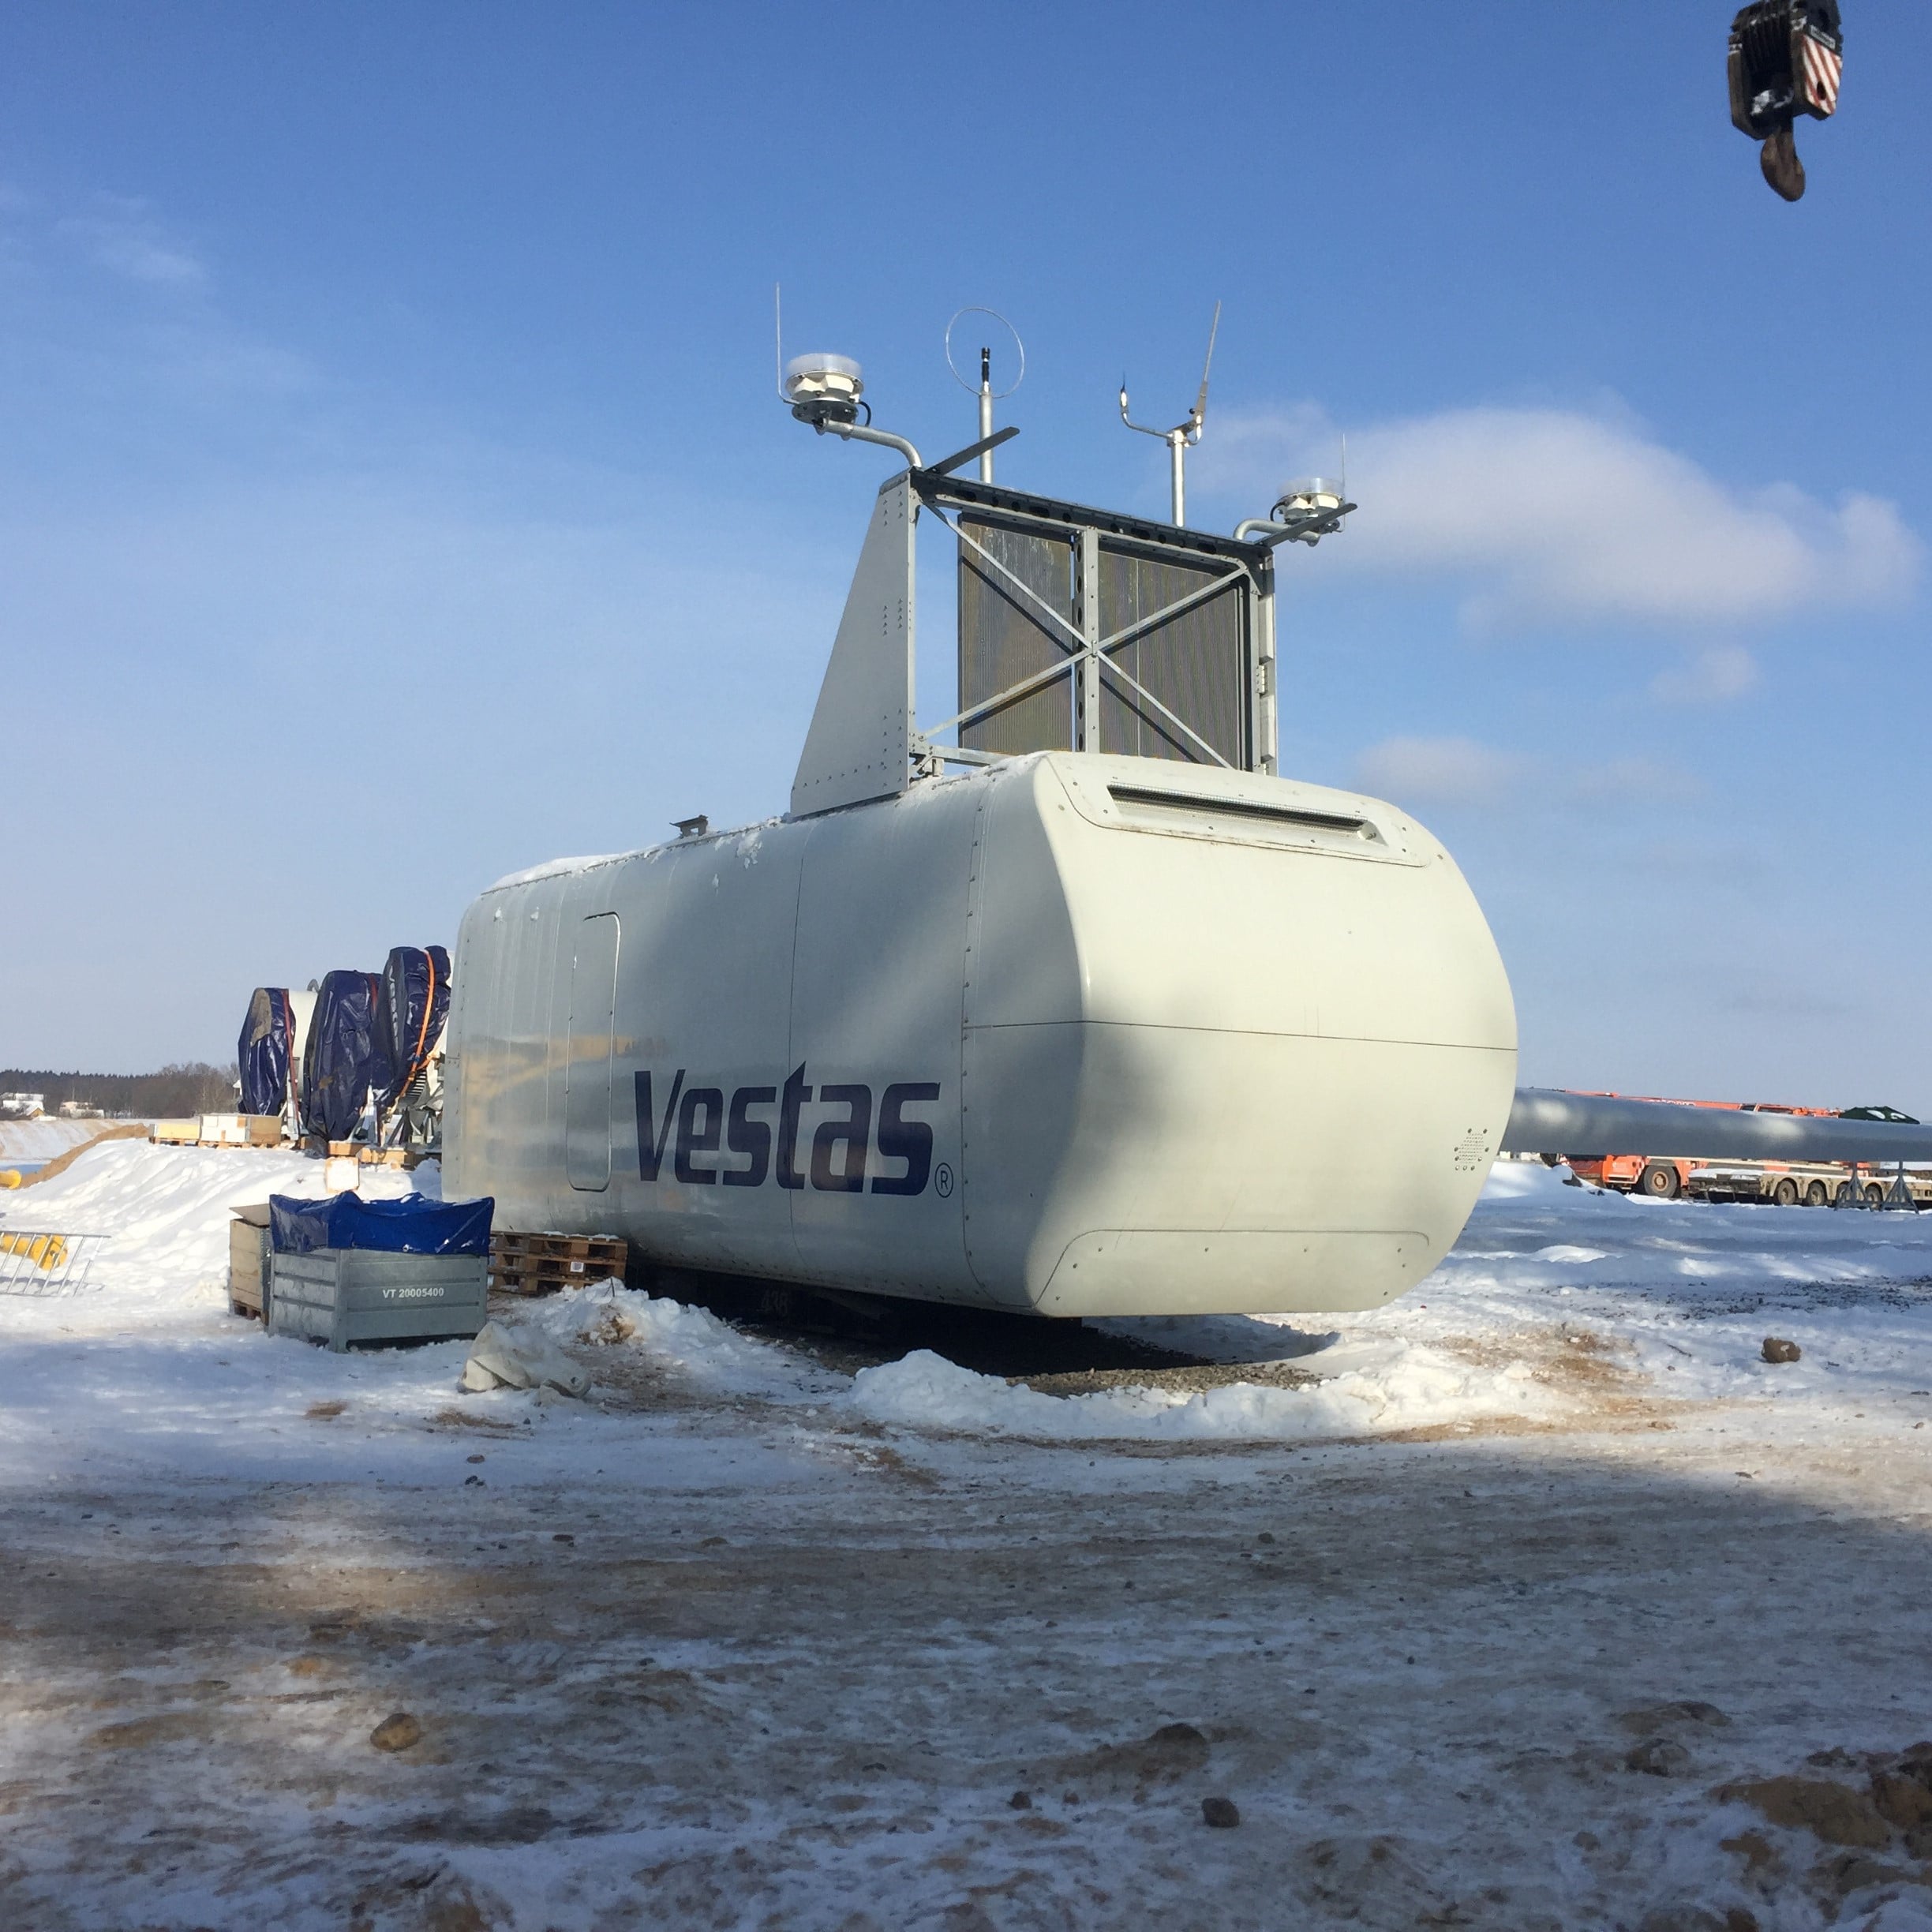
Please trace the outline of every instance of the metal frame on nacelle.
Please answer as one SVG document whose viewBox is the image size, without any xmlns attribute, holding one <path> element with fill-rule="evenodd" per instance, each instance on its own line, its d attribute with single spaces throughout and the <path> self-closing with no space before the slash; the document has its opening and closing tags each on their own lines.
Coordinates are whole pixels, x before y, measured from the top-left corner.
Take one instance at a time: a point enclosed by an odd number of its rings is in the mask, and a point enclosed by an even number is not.
<svg viewBox="0 0 1932 1932">
<path fill-rule="evenodd" d="M 982 451 L 979 444 L 934 466 L 912 466 L 881 486 L 792 789 L 790 811 L 796 818 L 896 795 L 946 765 L 993 766 L 1009 754 L 937 742 L 1067 676 L 1075 686 L 1074 751 L 1099 750 L 1102 672 L 1180 731 L 1205 754 L 1193 762 L 1276 776 L 1279 749 L 1273 549 L 1283 540 L 1312 541 L 1309 523 L 1246 522 L 1235 537 L 1222 537 L 954 477 L 949 472 Z M 929 508 L 957 538 L 1047 617 L 1065 657 L 925 730 L 916 724 L 915 695 L 916 527 L 920 508 Z M 1118 655 L 1125 646 L 1187 610 L 1231 592 L 1244 600 L 1245 762 L 1236 766 L 1124 668 Z M 1163 608 L 1103 635 L 1100 629 L 1099 570 L 1103 539 L 1111 549 L 1216 568 L 1215 577 Z M 1080 567 L 1072 616 L 1050 607 L 949 516 L 948 511 L 983 515 L 1010 526 L 1077 541 Z M 911 445 L 874 431 L 861 439 L 886 443 L 917 459 Z M 856 427 L 833 432 L 859 437 Z"/>
</svg>

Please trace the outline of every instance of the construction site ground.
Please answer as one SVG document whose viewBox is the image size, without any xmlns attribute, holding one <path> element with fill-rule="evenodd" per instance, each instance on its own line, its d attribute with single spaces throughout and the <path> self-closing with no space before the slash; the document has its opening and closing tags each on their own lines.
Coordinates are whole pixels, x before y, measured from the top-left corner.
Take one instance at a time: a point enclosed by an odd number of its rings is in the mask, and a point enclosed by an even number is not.
<svg viewBox="0 0 1932 1932">
<path fill-rule="evenodd" d="M 333 1357 L 225 1313 L 226 1204 L 301 1185 L 294 1155 L 114 1144 L 93 1150 L 31 1204 L 117 1237 L 89 1293 L 0 1300 L 0 1923 L 38 1928 L 1099 1927 L 1879 1928 L 1932 1927 L 1932 1217 L 1657 1204 L 1589 1194 L 1539 1169 L 1500 1167 L 1460 1248 L 1413 1297 L 1372 1316 L 1111 1324 L 1104 1333 L 1166 1365 L 1044 1368 L 792 1342 L 608 1285 L 506 1309 L 590 1368 L 590 1397 L 456 1394 L 462 1343 Z M 1797 1342 L 1797 1361 L 1766 1362 L 1765 1335 Z"/>
</svg>

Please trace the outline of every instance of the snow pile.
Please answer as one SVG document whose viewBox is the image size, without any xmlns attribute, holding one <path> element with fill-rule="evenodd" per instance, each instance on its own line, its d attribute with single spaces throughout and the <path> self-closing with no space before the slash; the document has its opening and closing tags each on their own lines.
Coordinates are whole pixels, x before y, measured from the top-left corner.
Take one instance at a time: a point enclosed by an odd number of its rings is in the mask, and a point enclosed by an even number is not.
<svg viewBox="0 0 1932 1932">
<path fill-rule="evenodd" d="M 560 1342 L 635 1346 L 661 1366 L 706 1391 L 782 1401 L 819 1395 L 844 1383 L 784 1348 L 741 1333 L 706 1309 L 627 1289 L 612 1281 L 569 1289 L 533 1305 L 526 1319 L 545 1334 Z"/>
<path fill-rule="evenodd" d="M 1193 1393 L 1150 1383 L 1063 1397 L 965 1369 L 925 1349 L 845 1377 L 818 1368 L 787 1348 L 741 1333 L 706 1311 L 610 1283 L 568 1290 L 533 1306 L 526 1320 L 556 1342 L 635 1346 L 662 1368 L 706 1391 L 780 1402 L 831 1402 L 830 1413 L 900 1427 L 1052 1440 L 1266 1440 L 1337 1438 L 1447 1426 L 1485 1417 L 1555 1418 L 1562 1406 L 1525 1364 L 1476 1368 L 1440 1350 L 1394 1341 L 1327 1350 L 1296 1363 L 1309 1380 L 1292 1387 L 1241 1383 Z"/>
<path fill-rule="evenodd" d="M 67 1170 L 25 1193 L 0 1199 L 0 1225 L 112 1237 L 92 1271 L 91 1286 L 110 1294 L 113 1312 L 95 1317 L 118 1332 L 137 1309 L 151 1315 L 196 1309 L 225 1316 L 230 1208 L 266 1200 L 271 1193 L 309 1198 L 323 1195 L 324 1164 L 293 1151 L 163 1147 L 133 1140 L 104 1143 L 82 1156 Z M 364 1170 L 360 1191 L 372 1198 L 439 1192 L 439 1170 L 427 1163 L 413 1173 L 376 1166 Z M 66 1302 L 57 1320 L 64 1332 L 80 1332 L 90 1319 Z"/>
<path fill-rule="evenodd" d="M 1515 1364 L 1500 1371 L 1474 1368 L 1433 1349 L 1395 1345 L 1309 1366 L 1321 1379 L 1290 1388 L 1240 1383 L 1189 1394 L 1151 1383 L 1062 1397 L 972 1372 L 921 1350 L 897 1362 L 859 1371 L 853 1383 L 852 1405 L 869 1420 L 958 1432 L 996 1433 L 1045 1440 L 1264 1440 L 1341 1438 L 1445 1425 L 1503 1413 L 1526 1419 L 1555 1414 L 1557 1406 L 1526 1366 Z"/>
<path fill-rule="evenodd" d="M 848 1377 L 822 1368 L 784 1346 L 743 1334 L 705 1310 L 608 1282 L 569 1290 L 533 1305 L 525 1320 L 556 1342 L 631 1346 L 699 1391 L 783 1403 L 811 1401 L 816 1413 L 905 1428 L 1050 1440 L 1262 1440 L 1333 1439 L 1447 1426 L 1485 1417 L 1555 1418 L 1562 1406 L 1523 1364 L 1477 1368 L 1438 1349 L 1392 1342 L 1325 1350 L 1296 1364 L 1309 1378 L 1303 1387 L 1264 1386 L 1243 1383 L 1191 1393 L 1151 1383 L 1064 1397 L 964 1368 L 925 1349 Z"/>
</svg>

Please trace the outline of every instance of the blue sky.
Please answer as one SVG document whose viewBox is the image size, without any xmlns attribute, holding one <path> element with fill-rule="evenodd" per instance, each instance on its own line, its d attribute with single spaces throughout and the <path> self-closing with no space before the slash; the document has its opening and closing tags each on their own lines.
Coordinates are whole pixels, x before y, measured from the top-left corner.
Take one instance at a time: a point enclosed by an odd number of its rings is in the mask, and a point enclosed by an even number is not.
<svg viewBox="0 0 1932 1932">
<path fill-rule="evenodd" d="M 490 878 L 549 856 L 648 844 L 695 811 L 724 822 L 781 810 L 882 457 L 805 435 L 772 399 L 771 285 L 784 283 L 788 343 L 859 356 L 881 417 L 934 452 L 970 440 L 972 411 L 939 354 L 946 318 L 968 302 L 1010 314 L 1029 353 L 1004 481 L 1159 513 L 1165 454 L 1112 415 L 1123 369 L 1140 413 L 1176 419 L 1191 399 L 1211 305 L 1225 303 L 1207 438 L 1190 472 L 1193 520 L 1225 529 L 1348 440 L 1355 523 L 1286 573 L 1284 769 L 1396 797 L 1449 841 L 1488 909 L 1517 990 L 1528 1080 L 1932 1110 L 1925 733 L 1932 702 L 1923 546 L 1932 522 L 1926 349 L 1928 122 L 1913 97 L 1932 55 L 1932 13 L 1907 0 L 1849 0 L 1844 108 L 1799 133 L 1811 191 L 1795 208 L 1774 198 L 1725 113 L 1724 0 L 1587 7 L 982 6 L 972 9 L 27 4 L 0 16 L 0 668 L 8 722 L 0 1061 L 121 1069 L 230 1052 L 248 992 L 440 938 Z"/>
</svg>

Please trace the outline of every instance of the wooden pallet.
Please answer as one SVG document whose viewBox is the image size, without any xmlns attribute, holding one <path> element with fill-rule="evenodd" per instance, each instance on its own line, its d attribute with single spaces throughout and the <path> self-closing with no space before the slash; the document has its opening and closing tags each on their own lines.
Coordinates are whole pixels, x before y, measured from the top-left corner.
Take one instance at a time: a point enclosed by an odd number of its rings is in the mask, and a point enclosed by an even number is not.
<svg viewBox="0 0 1932 1932">
<path fill-rule="evenodd" d="M 327 1141 L 318 1136 L 309 1136 L 294 1144 L 311 1156 L 355 1161 L 359 1164 L 412 1170 L 428 1157 L 421 1148 L 376 1148 L 356 1141 Z"/>
<path fill-rule="evenodd" d="M 608 1277 L 623 1278 L 627 1257 L 627 1244 L 622 1237 L 499 1230 L 492 1236 L 490 1286 L 494 1290 L 530 1296 L 553 1293 L 563 1288 Z"/>
</svg>

